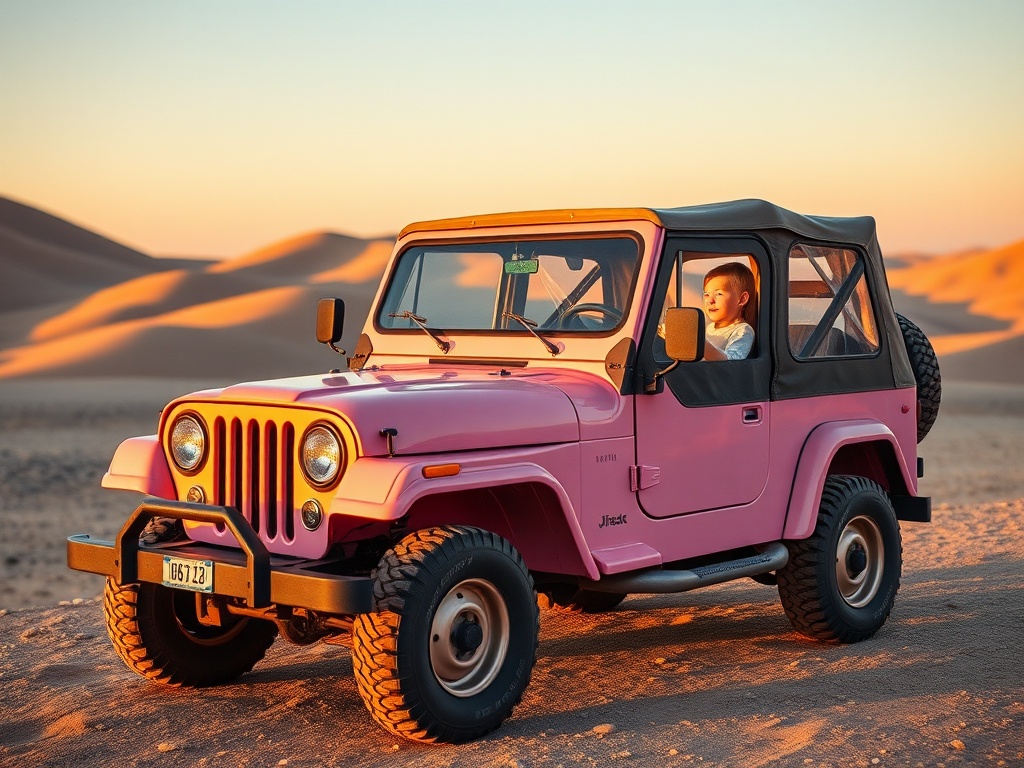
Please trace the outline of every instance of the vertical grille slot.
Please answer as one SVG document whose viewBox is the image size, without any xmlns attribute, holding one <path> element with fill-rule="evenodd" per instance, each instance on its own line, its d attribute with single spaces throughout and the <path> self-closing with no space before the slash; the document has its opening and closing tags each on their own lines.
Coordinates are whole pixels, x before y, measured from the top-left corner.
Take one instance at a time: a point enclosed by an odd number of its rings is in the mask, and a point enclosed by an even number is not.
<svg viewBox="0 0 1024 768">
<path fill-rule="evenodd" d="M 294 496 L 294 462 L 292 458 L 295 454 L 295 432 L 294 425 L 290 422 L 286 422 L 282 427 L 281 466 L 282 490 L 281 499 L 284 521 L 284 536 L 287 541 L 293 541 L 295 537 L 295 516 L 292 512 L 291 507 Z"/>
<path fill-rule="evenodd" d="M 211 448 L 214 458 L 216 470 L 213 482 L 213 498 L 216 505 L 223 506 L 228 505 L 226 494 L 227 478 L 226 425 L 224 418 L 217 418 L 214 424 L 214 435 L 213 444 Z M 223 523 L 217 522 L 216 526 L 218 533 L 224 533 L 226 527 Z"/>
<path fill-rule="evenodd" d="M 255 421 L 248 422 L 246 446 L 248 455 L 245 465 L 248 470 L 247 496 L 243 513 L 247 517 L 256 533 L 260 533 L 263 529 L 263 517 L 260 506 L 262 497 L 261 490 L 261 450 L 259 424 Z"/>
<path fill-rule="evenodd" d="M 278 475 L 279 465 L 277 449 L 277 425 L 269 421 L 265 426 L 265 444 L 266 448 L 264 455 L 266 483 L 263 497 L 265 501 L 266 529 L 267 537 L 272 540 L 277 538 L 278 532 L 278 524 L 282 511 L 279 504 L 278 487 Z"/>
<path fill-rule="evenodd" d="M 243 495 L 244 484 L 243 480 L 244 466 L 242 451 L 242 426 L 240 420 L 232 419 L 230 426 L 230 433 L 228 449 L 228 463 L 230 496 L 228 500 L 228 504 L 235 507 L 248 519 L 247 511 L 245 507 Z"/>
</svg>

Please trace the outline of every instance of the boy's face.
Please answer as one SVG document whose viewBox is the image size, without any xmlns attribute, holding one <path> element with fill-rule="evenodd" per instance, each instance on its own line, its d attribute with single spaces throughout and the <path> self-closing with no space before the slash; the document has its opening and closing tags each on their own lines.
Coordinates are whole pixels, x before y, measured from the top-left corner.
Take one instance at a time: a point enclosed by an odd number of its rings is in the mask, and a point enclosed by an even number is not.
<svg viewBox="0 0 1024 768">
<path fill-rule="evenodd" d="M 747 291 L 739 292 L 733 280 L 726 276 L 716 276 L 707 281 L 705 285 L 703 298 L 705 312 L 716 327 L 724 327 L 733 323 L 740 319 L 744 307 L 748 301 L 749 297 Z"/>
</svg>

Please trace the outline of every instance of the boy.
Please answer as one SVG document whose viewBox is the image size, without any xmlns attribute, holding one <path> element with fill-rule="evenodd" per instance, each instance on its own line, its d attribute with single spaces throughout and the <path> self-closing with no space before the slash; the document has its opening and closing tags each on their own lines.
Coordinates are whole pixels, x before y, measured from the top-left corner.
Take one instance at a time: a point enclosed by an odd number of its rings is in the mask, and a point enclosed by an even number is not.
<svg viewBox="0 0 1024 768">
<path fill-rule="evenodd" d="M 711 269 L 705 276 L 703 302 L 707 320 L 706 331 L 705 360 L 743 360 L 750 354 L 754 339 L 754 331 L 751 323 L 756 320 L 751 299 L 755 294 L 753 274 L 748 267 L 738 262 L 730 262 Z"/>
</svg>

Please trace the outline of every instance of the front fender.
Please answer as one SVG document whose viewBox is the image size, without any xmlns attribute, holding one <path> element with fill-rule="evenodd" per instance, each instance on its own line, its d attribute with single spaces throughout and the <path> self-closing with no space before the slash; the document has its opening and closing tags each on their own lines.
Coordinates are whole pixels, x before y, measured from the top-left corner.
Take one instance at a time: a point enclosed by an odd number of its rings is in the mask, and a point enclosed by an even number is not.
<svg viewBox="0 0 1024 768">
<path fill-rule="evenodd" d="M 107 471 L 101 481 L 103 488 L 137 491 L 151 496 L 173 500 L 177 498 L 169 467 L 157 434 L 126 439 L 117 448 Z"/>
<path fill-rule="evenodd" d="M 346 475 L 330 506 L 329 514 L 356 516 L 377 521 L 391 521 L 403 518 L 419 500 L 429 496 L 479 489 L 489 489 L 528 484 L 539 484 L 549 489 L 557 500 L 571 542 L 546 542 L 544 546 L 570 548 L 589 578 L 598 580 L 600 573 L 582 532 L 570 498 L 562 484 L 546 469 L 532 462 L 518 462 L 479 466 L 461 465 L 457 474 L 442 477 L 426 478 L 423 474 L 424 467 L 437 466 L 438 460 L 402 463 L 392 459 L 363 458 L 359 460 Z"/>
<path fill-rule="evenodd" d="M 800 540 L 809 537 L 814 531 L 822 491 L 832 460 L 842 447 L 857 443 L 884 441 L 891 445 L 907 488 L 916 488 L 916 477 L 910 472 L 896 437 L 886 425 L 869 419 L 822 423 L 810 433 L 802 448 L 787 511 L 783 534 L 783 538 L 789 540 Z"/>
</svg>

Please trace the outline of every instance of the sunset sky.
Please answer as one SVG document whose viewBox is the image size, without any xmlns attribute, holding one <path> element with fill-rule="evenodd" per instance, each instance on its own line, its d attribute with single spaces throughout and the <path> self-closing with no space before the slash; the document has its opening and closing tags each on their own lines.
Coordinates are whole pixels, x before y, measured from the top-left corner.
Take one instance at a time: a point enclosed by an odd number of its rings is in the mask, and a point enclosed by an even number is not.
<svg viewBox="0 0 1024 768">
<path fill-rule="evenodd" d="M 411 220 L 508 210 L 616 205 L 671 206 L 760 196 L 803 213 L 876 216 L 884 250 L 942 252 L 1024 239 L 1024 2 L 1020 0 L 885 2 L 556 2 L 233 2 L 140 2 L 0 0 L 0 194 L 47 210 L 155 255 L 235 256 L 299 232 L 324 229 L 363 236 L 393 234 Z"/>
</svg>

